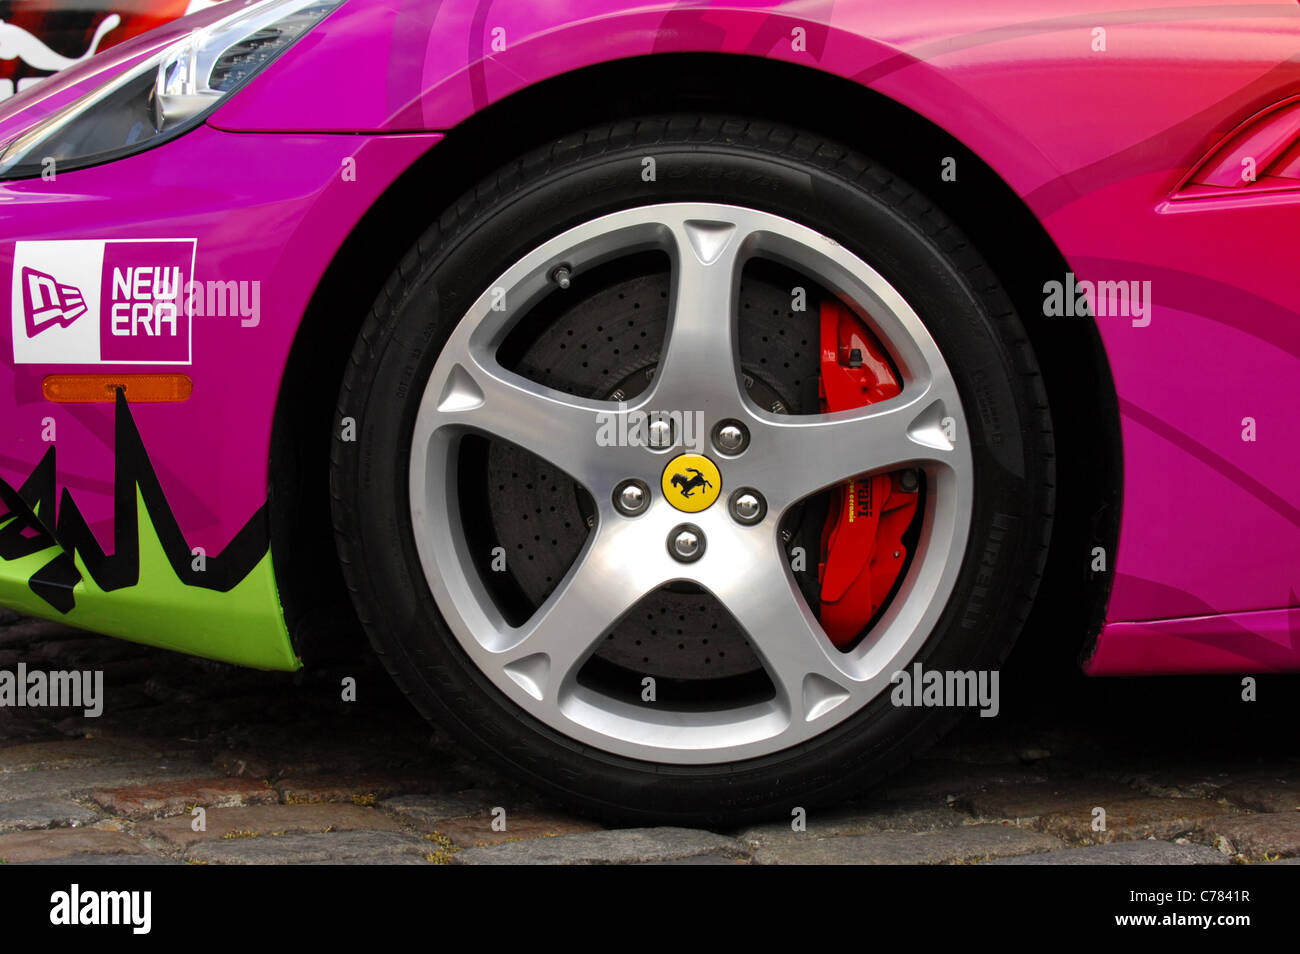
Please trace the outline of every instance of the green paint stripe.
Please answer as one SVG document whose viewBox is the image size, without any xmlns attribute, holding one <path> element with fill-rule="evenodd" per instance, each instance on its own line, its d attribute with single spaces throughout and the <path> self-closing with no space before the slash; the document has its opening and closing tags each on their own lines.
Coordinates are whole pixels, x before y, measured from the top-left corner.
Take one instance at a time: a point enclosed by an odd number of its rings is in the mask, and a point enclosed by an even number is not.
<svg viewBox="0 0 1300 954">
<path fill-rule="evenodd" d="M 137 486 L 140 546 L 140 583 L 107 593 L 95 585 L 79 555 L 73 555 L 82 579 L 74 589 L 76 606 L 64 615 L 40 598 L 27 584 L 32 575 L 61 552 L 57 546 L 17 560 L 0 562 L 0 604 L 31 616 L 58 621 L 104 634 L 206 658 L 262 669 L 297 670 L 302 664 L 294 652 L 284 621 L 269 550 L 248 575 L 226 593 L 184 584 L 172 570 Z"/>
</svg>

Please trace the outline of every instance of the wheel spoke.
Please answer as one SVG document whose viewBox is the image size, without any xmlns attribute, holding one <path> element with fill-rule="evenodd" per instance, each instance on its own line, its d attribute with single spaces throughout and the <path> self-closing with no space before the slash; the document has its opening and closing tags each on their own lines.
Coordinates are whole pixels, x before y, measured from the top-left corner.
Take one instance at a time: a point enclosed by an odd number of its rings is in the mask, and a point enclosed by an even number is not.
<svg viewBox="0 0 1300 954">
<path fill-rule="evenodd" d="M 689 219 L 669 223 L 674 243 L 674 272 L 667 337 L 655 376 L 655 401 L 658 405 L 680 407 L 689 397 L 690 409 L 731 414 L 741 399 L 735 334 L 739 283 L 749 229 L 737 215 L 738 222 Z"/>
<path fill-rule="evenodd" d="M 774 542 L 770 553 L 758 554 L 744 567 L 731 566 L 714 581 L 711 590 L 742 627 L 775 687 L 779 698 L 794 722 L 812 721 L 851 696 L 857 685 L 835 660 L 838 654 L 807 605 Z"/>
<path fill-rule="evenodd" d="M 429 415 L 430 433 L 422 436 L 417 429 L 416 439 L 431 437 L 434 431 L 446 428 L 469 429 L 515 445 L 551 463 L 583 483 L 599 482 L 592 471 L 610 469 L 621 455 L 597 444 L 603 417 L 617 412 L 615 404 L 580 398 L 540 385 L 509 371 L 492 359 L 465 357 L 451 366 L 439 387 L 430 386 L 424 401 L 433 403 L 435 413 Z"/>
<path fill-rule="evenodd" d="M 598 643 L 601 637 L 655 585 L 647 585 L 648 576 L 627 559 L 626 547 L 630 545 L 628 525 L 616 525 L 606 530 L 599 530 L 564 579 L 526 623 L 509 634 L 516 638 L 494 659 L 506 674 L 537 700 L 554 705 Z"/>
<path fill-rule="evenodd" d="M 927 388 L 917 397 L 904 396 L 853 411 L 772 420 L 769 424 L 774 452 L 764 463 L 763 484 L 768 490 L 769 505 L 781 509 L 813 493 L 865 473 L 886 471 L 908 466 L 964 467 L 965 455 L 956 451 L 966 436 L 961 410 L 936 395 L 934 388 Z"/>
</svg>

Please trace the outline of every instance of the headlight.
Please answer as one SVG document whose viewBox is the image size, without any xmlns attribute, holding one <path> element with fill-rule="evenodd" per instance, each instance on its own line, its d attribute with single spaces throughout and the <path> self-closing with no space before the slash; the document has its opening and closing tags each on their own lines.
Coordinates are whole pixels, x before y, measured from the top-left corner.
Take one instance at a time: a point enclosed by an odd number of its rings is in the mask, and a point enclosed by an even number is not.
<svg viewBox="0 0 1300 954">
<path fill-rule="evenodd" d="M 198 125 L 212 110 L 339 5 L 344 0 L 256 0 L 230 16 L 203 27 L 60 110 L 4 146 L 0 154 L 0 178 L 11 179 L 40 176 L 52 161 L 57 172 L 105 162 L 160 144 Z"/>
</svg>

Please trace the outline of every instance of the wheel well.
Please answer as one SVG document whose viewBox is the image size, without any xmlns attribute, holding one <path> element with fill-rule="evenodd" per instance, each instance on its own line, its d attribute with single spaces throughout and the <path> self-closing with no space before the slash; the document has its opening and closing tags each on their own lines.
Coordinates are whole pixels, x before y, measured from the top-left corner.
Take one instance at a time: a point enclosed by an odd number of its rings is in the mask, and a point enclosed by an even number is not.
<svg viewBox="0 0 1300 954">
<path fill-rule="evenodd" d="M 1109 368 L 1094 323 L 1042 319 L 1042 284 L 1069 271 L 1062 254 L 1020 198 L 985 162 L 940 128 L 897 103 L 854 82 L 802 66 L 731 54 L 664 54 L 600 64 L 548 80 L 505 98 L 460 124 L 391 185 L 339 249 L 305 312 L 283 376 L 273 429 L 270 468 L 272 551 L 287 621 L 299 653 L 309 662 L 349 644 L 359 631 L 337 563 L 329 504 L 328 459 L 334 421 L 334 399 L 359 327 L 386 279 L 438 210 L 445 209 L 490 170 L 566 132 L 640 113 L 725 111 L 781 122 L 837 139 L 889 167 L 940 206 L 989 261 L 1021 314 L 1044 374 L 1056 432 L 1058 505 L 1049 562 L 1024 642 L 1050 655 L 1043 661 L 1076 660 L 1100 630 L 1109 591 L 1109 574 L 1090 574 L 1090 550 L 1101 545 L 1114 566 L 1122 475 L 1117 403 Z M 939 170 L 945 157 L 956 158 L 957 181 L 940 182 Z M 729 76 L 725 89 L 716 83 L 719 67 Z"/>
</svg>

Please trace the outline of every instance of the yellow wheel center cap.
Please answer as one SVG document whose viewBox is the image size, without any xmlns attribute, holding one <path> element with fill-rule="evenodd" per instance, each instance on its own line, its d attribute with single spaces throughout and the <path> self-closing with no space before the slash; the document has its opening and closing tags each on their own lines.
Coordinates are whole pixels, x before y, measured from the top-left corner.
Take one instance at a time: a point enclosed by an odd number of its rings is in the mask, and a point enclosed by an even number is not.
<svg viewBox="0 0 1300 954">
<path fill-rule="evenodd" d="M 706 457 L 698 454 L 682 454 L 667 463 L 661 478 L 661 487 L 665 498 L 674 508 L 687 513 L 698 513 L 710 507 L 719 497 L 722 483 L 720 472 L 714 463 Z"/>
</svg>

